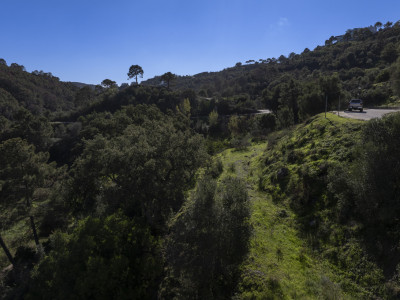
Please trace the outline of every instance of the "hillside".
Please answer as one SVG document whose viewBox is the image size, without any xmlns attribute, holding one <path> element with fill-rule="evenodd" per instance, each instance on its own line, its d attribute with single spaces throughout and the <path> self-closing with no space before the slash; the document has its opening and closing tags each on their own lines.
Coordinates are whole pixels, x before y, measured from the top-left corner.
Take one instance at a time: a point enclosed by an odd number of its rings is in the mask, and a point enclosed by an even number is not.
<svg viewBox="0 0 400 300">
<path fill-rule="evenodd" d="M 252 210 L 250 221 L 253 229 L 248 258 L 244 262 L 242 266 L 242 277 L 240 282 L 238 295 L 240 299 L 255 299 L 274 298 L 293 299 L 297 298 L 320 299 L 349 299 L 365 297 L 369 293 L 318 252 L 314 250 L 307 240 L 303 238 L 303 234 L 296 215 L 286 204 L 275 201 L 271 194 L 259 190 L 259 174 L 265 152 L 274 147 L 270 141 L 254 145 L 243 151 L 227 150 L 219 155 L 224 165 L 224 172 L 222 176 L 236 175 L 247 180 L 247 184 Z"/>
<path fill-rule="evenodd" d="M 3 59 L 0 59 L 0 89 L 7 92 L 18 101 L 19 105 L 24 108 L 35 114 L 44 114 L 45 112 L 66 111 L 73 109 L 75 94 L 78 89 L 73 84 L 61 82 L 58 78 L 54 76 L 50 73 L 46 73 L 42 71 L 33 71 L 32 73 L 26 72 L 24 66 L 12 62 L 9 67 Z"/>
<path fill-rule="evenodd" d="M 206 72 L 190 76 L 178 76 L 173 84 L 173 88 L 178 90 L 193 89 L 202 96 L 213 97 L 218 100 L 228 98 L 233 101 L 236 96 L 245 97 L 261 107 L 277 110 L 276 103 L 280 96 L 276 89 L 291 80 L 297 81 L 300 87 L 298 93 L 304 103 L 315 94 L 321 95 L 328 94 L 329 105 L 336 105 L 341 94 L 343 104 L 351 98 L 360 97 L 366 101 L 367 105 L 372 106 L 398 101 L 398 96 L 394 93 L 391 75 L 394 71 L 393 64 L 399 55 L 400 23 L 398 22 L 393 25 L 388 24 L 384 27 L 368 27 L 351 30 L 339 37 L 330 37 L 323 46 L 318 46 L 312 50 L 307 48 L 301 53 L 291 53 L 287 56 L 283 55 L 277 58 L 263 58 L 255 61 L 250 60 L 243 64 L 239 62 L 233 67 L 227 68 L 219 72 Z M 341 83 L 341 91 L 331 91 L 318 83 L 321 78 L 333 76 L 335 73 Z M 160 77 L 156 77 L 143 82 L 142 85 L 160 85 Z"/>
<path fill-rule="evenodd" d="M 396 299 L 399 295 L 398 272 L 399 254 L 394 246 L 399 242 L 397 233 L 399 229 L 396 223 L 397 206 L 388 208 L 389 203 L 368 201 L 369 205 L 376 205 L 373 213 L 365 206 L 364 189 L 373 197 L 374 184 L 364 182 L 360 177 L 366 178 L 369 166 L 374 166 L 381 183 L 386 182 L 387 195 L 396 189 L 397 175 L 393 179 L 393 174 L 398 166 L 398 158 L 378 158 L 372 154 L 375 142 L 384 143 L 377 146 L 385 149 L 395 147 L 399 142 L 389 140 L 398 135 L 400 114 L 390 115 L 381 120 L 373 120 L 368 123 L 339 117 L 329 113 L 326 119 L 321 115 L 315 116 L 304 123 L 287 130 L 270 134 L 266 142 L 255 144 L 244 150 L 229 149 L 216 156 L 223 164 L 223 172 L 220 178 L 234 175 L 246 180 L 251 206 L 250 222 L 253 229 L 248 256 L 241 266 L 242 273 L 237 296 L 241 299 L 267 298 L 350 299 L 373 299 L 377 298 Z M 379 142 L 375 139 L 381 132 L 378 128 L 392 128 L 390 134 Z M 396 167 L 381 170 L 376 166 L 389 159 Z M 369 147 L 365 156 L 360 154 L 360 148 L 368 143 Z M 370 213 L 376 216 L 372 219 L 364 217 Z M 390 214 L 386 213 L 379 217 L 387 209 L 394 210 Z"/>
<path fill-rule="evenodd" d="M 273 202 L 293 211 L 303 239 L 313 251 L 329 262 L 340 273 L 341 287 L 351 293 L 364 290 L 365 296 L 355 298 L 373 297 L 398 298 L 397 268 L 399 254 L 394 246 L 399 242 L 397 234 L 399 229 L 396 223 L 398 206 L 397 180 L 398 156 L 393 152 L 398 146 L 399 114 L 388 115 L 381 120 L 373 120 L 366 123 L 354 120 L 340 118 L 329 113 L 327 119 L 320 115 L 312 118 L 275 142 L 269 145 L 260 164 L 259 188 L 271 196 Z M 347 287 L 346 280 L 350 280 L 352 284 Z"/>
<path fill-rule="evenodd" d="M 49 73 L 25 71 L 23 66 L 0 61 L 0 269 L 0 299 L 386 299 L 398 299 L 400 295 L 400 226 L 398 220 L 400 213 L 400 114 L 392 114 L 365 122 L 342 118 L 328 112 L 326 118 L 322 113 L 327 99 L 329 110 L 355 96 L 365 99 L 366 106 L 397 105 L 400 95 L 400 27 L 398 23 L 352 30 L 342 36 L 329 38 L 325 45 L 302 53 L 240 64 L 222 71 L 172 79 L 171 87 L 158 85 L 158 78 L 136 85 L 118 87 L 111 81 L 95 87 L 61 82 Z M 256 114 L 256 108 L 269 108 L 270 113 Z"/>
</svg>

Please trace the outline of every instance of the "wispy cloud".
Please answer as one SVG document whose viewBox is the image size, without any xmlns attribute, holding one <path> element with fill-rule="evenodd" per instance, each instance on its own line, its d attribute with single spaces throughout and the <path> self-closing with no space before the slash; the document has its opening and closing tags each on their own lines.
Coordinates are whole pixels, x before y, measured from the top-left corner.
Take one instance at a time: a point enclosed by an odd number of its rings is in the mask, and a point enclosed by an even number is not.
<svg viewBox="0 0 400 300">
<path fill-rule="evenodd" d="M 276 25 L 280 28 L 282 28 L 290 25 L 288 18 L 284 17 L 281 17 L 277 23 Z"/>
<path fill-rule="evenodd" d="M 280 17 L 277 21 L 271 24 L 270 25 L 269 32 L 267 33 L 271 36 L 274 36 L 281 35 L 285 30 L 287 28 L 291 25 L 288 18 L 284 17 Z"/>
</svg>

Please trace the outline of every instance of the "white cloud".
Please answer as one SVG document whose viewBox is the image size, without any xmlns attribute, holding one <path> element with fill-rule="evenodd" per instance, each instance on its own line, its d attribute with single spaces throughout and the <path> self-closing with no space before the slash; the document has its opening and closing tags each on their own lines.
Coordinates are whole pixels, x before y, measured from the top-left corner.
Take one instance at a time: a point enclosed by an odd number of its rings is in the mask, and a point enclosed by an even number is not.
<svg viewBox="0 0 400 300">
<path fill-rule="evenodd" d="M 284 27 L 288 26 L 290 25 L 289 20 L 285 17 L 281 17 L 277 23 L 277 26 L 281 28 Z"/>
<path fill-rule="evenodd" d="M 287 17 L 280 17 L 279 20 L 274 23 L 271 24 L 269 30 L 268 35 L 271 36 L 275 36 L 282 35 L 291 24 L 290 23 Z"/>
</svg>

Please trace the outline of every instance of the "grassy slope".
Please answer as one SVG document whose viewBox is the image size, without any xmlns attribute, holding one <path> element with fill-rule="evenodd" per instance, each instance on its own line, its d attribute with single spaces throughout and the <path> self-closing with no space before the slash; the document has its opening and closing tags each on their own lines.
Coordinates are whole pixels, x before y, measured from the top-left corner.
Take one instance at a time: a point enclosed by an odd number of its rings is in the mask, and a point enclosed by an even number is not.
<svg viewBox="0 0 400 300">
<path fill-rule="evenodd" d="M 274 201 L 284 204 L 296 211 L 296 219 L 301 227 L 302 236 L 317 254 L 338 266 L 341 273 L 340 278 L 340 283 L 343 288 L 359 298 L 373 298 L 378 295 L 382 296 L 386 293 L 384 288 L 385 280 L 382 271 L 367 251 L 362 235 L 362 225 L 352 219 L 347 219 L 344 212 L 352 207 L 343 207 L 340 196 L 329 191 L 329 184 L 337 178 L 335 173 L 346 167 L 352 168 L 358 151 L 362 151 L 360 141 L 361 131 L 363 122 L 341 118 L 329 113 L 327 120 L 320 114 L 310 119 L 304 124 L 299 125 L 295 130 L 281 139 L 276 145 L 267 150 L 262 160 L 260 180 L 260 188 L 272 195 Z"/>
<path fill-rule="evenodd" d="M 243 266 L 243 276 L 240 288 L 240 298 L 249 299 L 321 299 L 336 299 L 361 298 L 366 295 L 366 291 L 354 284 L 352 280 L 316 252 L 312 251 L 307 241 L 301 238 L 301 234 L 296 221 L 296 217 L 286 201 L 279 202 L 275 201 L 269 192 L 259 191 L 259 178 L 263 176 L 260 172 L 265 160 L 265 155 L 278 146 L 288 138 L 286 133 L 282 133 L 275 138 L 281 141 L 274 145 L 275 141 L 271 141 L 249 147 L 247 151 L 236 151 L 229 149 L 219 155 L 224 163 L 224 176 L 234 173 L 238 176 L 247 180 L 249 193 L 252 205 L 252 216 L 250 221 L 254 229 L 254 234 L 251 241 L 249 257 Z M 319 115 L 317 122 L 324 124 L 334 124 L 340 128 L 340 124 L 357 124 L 357 121 L 343 119 L 329 114 L 328 120 L 324 120 Z M 302 145 L 311 151 L 310 146 L 304 141 Z M 300 125 L 297 130 L 303 129 L 309 125 Z M 293 136 L 290 138 L 299 139 L 300 137 Z"/>
</svg>

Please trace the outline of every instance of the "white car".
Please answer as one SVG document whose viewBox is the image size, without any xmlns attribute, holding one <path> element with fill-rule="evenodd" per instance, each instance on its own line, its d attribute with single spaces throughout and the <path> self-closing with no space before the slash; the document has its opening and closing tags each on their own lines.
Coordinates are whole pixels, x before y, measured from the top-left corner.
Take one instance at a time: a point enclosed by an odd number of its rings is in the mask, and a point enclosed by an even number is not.
<svg viewBox="0 0 400 300">
<path fill-rule="evenodd" d="M 360 110 L 361 113 L 363 110 L 363 101 L 360 99 L 352 99 L 349 103 L 348 110 L 350 111 L 354 110 L 352 109 Z"/>
</svg>

